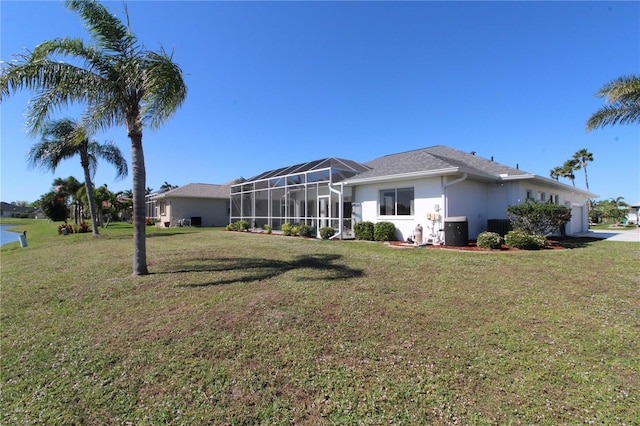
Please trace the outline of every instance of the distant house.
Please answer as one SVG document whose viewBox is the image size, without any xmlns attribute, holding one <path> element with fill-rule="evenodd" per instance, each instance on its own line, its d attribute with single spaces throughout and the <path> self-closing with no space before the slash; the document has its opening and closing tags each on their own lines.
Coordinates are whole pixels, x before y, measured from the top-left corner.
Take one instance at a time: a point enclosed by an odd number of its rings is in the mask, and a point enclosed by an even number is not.
<svg viewBox="0 0 640 426">
<path fill-rule="evenodd" d="M 154 201 L 156 212 L 150 212 L 155 218 L 159 219 L 159 226 L 226 226 L 229 222 L 229 206 L 230 184 L 219 185 L 213 184 L 192 183 L 180 187 L 156 194 L 150 197 L 150 201 Z"/>
<path fill-rule="evenodd" d="M 28 207 L 15 205 L 10 203 L 0 202 L 0 216 L 3 217 L 26 218 L 35 218 L 39 211 L 42 218 L 44 218 L 44 214 L 40 210 L 33 207 Z"/>
<path fill-rule="evenodd" d="M 384 156 L 364 164 L 342 159 L 330 158 L 269 171 L 231 187 L 231 221 L 244 220 L 257 227 L 268 223 L 274 230 L 286 222 L 307 224 L 317 229 L 324 226 L 336 228 L 338 238 L 352 236 L 353 224 L 363 221 L 390 221 L 396 226 L 398 239 L 404 240 L 413 235 L 418 224 L 425 229 L 425 235 L 435 235 L 442 239 L 446 223 L 450 221 L 463 222 L 468 232 L 468 238 L 474 239 L 491 224 L 507 219 L 507 207 L 532 199 L 563 205 L 571 209 L 573 216 L 565 231 L 570 235 L 588 230 L 587 201 L 596 195 L 542 176 L 533 174 L 445 146 L 440 145 L 427 148 Z"/>
<path fill-rule="evenodd" d="M 626 216 L 627 221 L 625 222 L 628 224 L 635 224 L 639 226 L 640 226 L 640 202 L 636 202 L 638 203 L 631 204 L 629 207 L 629 211 Z"/>
</svg>

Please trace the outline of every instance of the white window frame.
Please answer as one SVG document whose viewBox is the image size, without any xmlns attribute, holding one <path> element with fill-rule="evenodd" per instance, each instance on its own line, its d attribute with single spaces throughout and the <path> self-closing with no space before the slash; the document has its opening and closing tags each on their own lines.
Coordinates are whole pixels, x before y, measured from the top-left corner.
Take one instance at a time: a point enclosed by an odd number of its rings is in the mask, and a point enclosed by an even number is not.
<svg viewBox="0 0 640 426">
<path fill-rule="evenodd" d="M 377 207 L 378 216 L 385 217 L 401 217 L 405 218 L 414 216 L 415 196 L 415 187 L 400 187 L 398 188 L 390 188 L 380 189 L 378 192 L 378 209 Z M 398 214 L 398 191 L 404 191 L 407 190 L 412 190 L 412 197 L 409 203 L 409 214 Z M 393 190 L 393 210 L 392 214 L 382 214 L 381 211 L 383 198 L 383 194 L 391 192 Z"/>
</svg>

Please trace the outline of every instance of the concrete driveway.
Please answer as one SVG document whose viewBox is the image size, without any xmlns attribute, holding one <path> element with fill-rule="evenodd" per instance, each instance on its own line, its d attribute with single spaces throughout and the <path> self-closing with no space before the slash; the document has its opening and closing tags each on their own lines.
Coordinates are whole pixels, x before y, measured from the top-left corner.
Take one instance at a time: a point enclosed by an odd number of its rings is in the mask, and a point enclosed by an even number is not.
<svg viewBox="0 0 640 426">
<path fill-rule="evenodd" d="M 635 230 L 591 230 L 588 232 L 584 232 L 576 235 L 583 237 L 588 237 L 605 239 L 609 241 L 640 242 L 640 228 L 636 228 Z"/>
</svg>

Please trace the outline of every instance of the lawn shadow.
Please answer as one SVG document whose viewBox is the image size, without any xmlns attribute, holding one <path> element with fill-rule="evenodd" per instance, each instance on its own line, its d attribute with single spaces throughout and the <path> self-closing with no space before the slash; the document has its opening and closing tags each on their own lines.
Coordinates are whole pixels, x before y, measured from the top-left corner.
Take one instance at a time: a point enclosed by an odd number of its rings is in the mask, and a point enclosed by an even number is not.
<svg viewBox="0 0 640 426">
<path fill-rule="evenodd" d="M 297 278 L 298 281 L 329 281 L 356 278 L 363 275 L 363 271 L 335 262 L 343 256 L 332 254 L 317 254 L 315 255 L 300 255 L 289 261 L 283 260 L 248 258 L 200 258 L 185 262 L 172 271 L 158 272 L 167 274 L 178 273 L 196 273 L 200 272 L 215 273 L 220 273 L 220 278 L 206 283 L 190 284 L 182 284 L 181 287 L 202 287 L 251 282 L 266 280 L 282 275 L 290 271 L 305 269 L 313 270 L 313 276 L 301 277 Z"/>
<path fill-rule="evenodd" d="M 602 238 L 584 237 L 558 237 L 554 239 L 555 243 L 567 249 L 584 248 L 591 246 L 594 243 L 599 242 L 603 240 Z"/>
</svg>

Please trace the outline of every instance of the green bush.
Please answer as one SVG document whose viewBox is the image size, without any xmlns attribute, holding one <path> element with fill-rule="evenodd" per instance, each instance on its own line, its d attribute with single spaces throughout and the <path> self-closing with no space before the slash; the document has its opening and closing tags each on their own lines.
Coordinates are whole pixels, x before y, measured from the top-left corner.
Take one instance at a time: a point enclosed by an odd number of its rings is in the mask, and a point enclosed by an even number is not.
<svg viewBox="0 0 640 426">
<path fill-rule="evenodd" d="M 298 226 L 298 235 L 309 238 L 313 236 L 313 231 L 311 227 L 305 224 L 302 224 Z"/>
<path fill-rule="evenodd" d="M 354 230 L 355 238 L 359 240 L 363 240 L 372 241 L 374 240 L 374 224 L 368 220 L 363 222 L 359 222 L 354 225 Z"/>
<path fill-rule="evenodd" d="M 294 235 L 293 231 L 294 229 L 294 225 L 291 225 L 293 224 L 286 222 L 288 223 L 284 223 L 281 227 L 282 234 L 286 236 L 290 236 Z"/>
<path fill-rule="evenodd" d="M 272 227 L 270 225 L 266 224 L 264 225 L 263 226 L 263 227 L 265 230 L 267 234 L 272 234 Z"/>
<path fill-rule="evenodd" d="M 481 248 L 497 249 L 501 248 L 503 242 L 503 238 L 498 233 L 492 232 L 483 232 L 478 235 L 477 240 L 477 246 Z"/>
<path fill-rule="evenodd" d="M 394 224 L 390 222 L 383 221 L 375 224 L 374 227 L 374 237 L 376 241 L 396 241 L 396 229 Z"/>
<path fill-rule="evenodd" d="M 226 230 L 233 231 L 245 231 L 250 228 L 249 227 L 249 223 L 245 220 L 241 220 L 229 224 L 226 226 Z"/>
<path fill-rule="evenodd" d="M 564 233 L 564 228 L 571 218 L 571 210 L 566 207 L 547 202 L 541 202 L 529 200 L 524 204 L 508 206 L 507 211 L 509 218 L 512 222 L 513 228 L 521 230 L 528 234 L 544 236 L 554 232 Z"/>
<path fill-rule="evenodd" d="M 329 239 L 336 234 L 334 228 L 330 227 L 322 227 L 320 230 L 320 235 L 322 239 Z"/>
<path fill-rule="evenodd" d="M 511 231 L 505 236 L 505 240 L 506 244 L 510 247 L 523 249 L 530 250 L 535 250 L 544 248 L 547 243 L 545 236 L 533 235 L 521 230 L 517 229 L 512 231 Z"/>
</svg>

